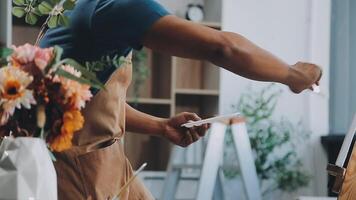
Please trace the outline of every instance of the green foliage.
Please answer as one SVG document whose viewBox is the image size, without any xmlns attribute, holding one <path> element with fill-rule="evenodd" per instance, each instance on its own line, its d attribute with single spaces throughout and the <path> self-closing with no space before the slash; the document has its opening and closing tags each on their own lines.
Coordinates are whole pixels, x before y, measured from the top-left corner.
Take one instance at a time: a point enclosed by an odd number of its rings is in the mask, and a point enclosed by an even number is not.
<svg viewBox="0 0 356 200">
<path fill-rule="evenodd" d="M 102 58 L 97 61 L 87 62 L 85 64 L 86 69 L 93 72 L 98 72 L 102 71 L 109 66 L 113 66 L 117 68 L 119 68 L 126 60 L 123 56 L 119 56 L 116 54 L 113 56 L 106 56 L 100 57 Z"/>
<path fill-rule="evenodd" d="M 0 68 L 5 65 L 7 65 L 8 61 L 7 63 L 7 57 L 11 55 L 13 51 L 12 49 L 8 48 L 0 48 Z"/>
<path fill-rule="evenodd" d="M 80 83 L 86 84 L 97 89 L 104 89 L 104 85 L 96 78 L 95 74 L 88 70 L 84 67 L 72 59 L 63 59 L 63 60 L 57 63 L 52 67 L 57 70 L 54 73 L 58 75 L 76 81 Z M 82 76 L 80 77 L 75 76 L 59 67 L 63 65 L 64 64 L 68 64 L 73 67 L 80 72 L 81 72 Z"/>
<path fill-rule="evenodd" d="M 133 54 L 133 86 L 134 98 L 136 99 L 139 97 L 140 93 L 140 89 L 141 87 L 149 76 L 150 74 L 149 68 L 147 66 L 147 52 L 144 50 L 140 50 L 142 51 L 134 51 Z"/>
<path fill-rule="evenodd" d="M 283 191 L 290 192 L 297 190 L 299 188 L 307 186 L 310 180 L 309 174 L 302 169 L 301 161 L 297 153 L 297 147 L 296 143 L 304 142 L 308 139 L 309 133 L 301 129 L 301 124 L 294 125 L 285 118 L 278 120 L 271 119 L 275 110 L 278 98 L 282 92 L 278 89 L 277 91 L 273 83 L 259 92 L 250 91 L 242 95 L 238 104 L 234 108 L 242 113 L 245 117 L 247 121 L 247 126 L 251 144 L 255 158 L 255 162 L 256 168 L 261 184 L 266 186 L 264 193 L 265 194 L 278 189 Z"/>
<path fill-rule="evenodd" d="M 25 18 L 25 22 L 31 25 L 37 24 L 39 17 L 48 17 L 44 25 L 48 26 L 50 28 L 54 28 L 58 26 L 69 26 L 69 21 L 68 17 L 63 14 L 67 10 L 73 10 L 75 6 L 76 0 L 12 0 L 15 5 L 12 10 L 13 15 L 19 18 Z"/>
</svg>

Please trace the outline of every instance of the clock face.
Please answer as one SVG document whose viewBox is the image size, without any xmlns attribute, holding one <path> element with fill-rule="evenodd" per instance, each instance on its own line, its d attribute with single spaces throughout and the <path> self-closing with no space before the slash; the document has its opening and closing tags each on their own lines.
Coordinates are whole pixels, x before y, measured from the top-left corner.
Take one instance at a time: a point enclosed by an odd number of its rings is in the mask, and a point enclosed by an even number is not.
<svg viewBox="0 0 356 200">
<path fill-rule="evenodd" d="M 187 14 L 187 18 L 192 21 L 196 22 L 200 22 L 203 21 L 204 15 L 203 11 L 200 7 L 196 6 L 192 6 L 188 8 Z"/>
</svg>

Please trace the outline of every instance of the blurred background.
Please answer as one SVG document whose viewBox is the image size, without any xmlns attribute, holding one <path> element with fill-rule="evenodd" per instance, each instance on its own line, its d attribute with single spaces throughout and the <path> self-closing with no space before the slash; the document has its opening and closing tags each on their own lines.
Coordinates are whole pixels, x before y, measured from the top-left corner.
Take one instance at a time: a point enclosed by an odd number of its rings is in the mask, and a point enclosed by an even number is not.
<svg viewBox="0 0 356 200">
<path fill-rule="evenodd" d="M 212 28 L 225 31 L 237 32 L 291 64 L 301 60 L 316 63 L 322 67 L 321 93 L 304 92 L 298 95 L 291 93 L 287 87 L 277 84 L 255 82 L 236 76 L 209 63 L 167 56 L 145 49 L 134 53 L 134 65 L 133 82 L 128 94 L 128 102 L 140 110 L 161 117 L 168 117 L 183 111 L 195 112 L 204 117 L 208 117 L 241 111 L 247 119 L 247 127 L 259 180 L 264 199 L 290 199 L 301 196 L 324 196 L 333 195 L 328 188 L 329 178 L 325 170 L 327 162 L 335 162 L 336 156 L 356 110 L 356 36 L 356 2 L 351 0 L 172 0 L 157 0 L 174 14 Z M 166 185 L 164 181 L 167 174 L 166 170 L 172 160 L 171 151 L 174 147 L 164 140 L 128 132 L 125 139 L 125 150 L 134 168 L 138 168 L 143 162 L 147 162 L 148 166 L 142 176 L 156 198 L 160 198 Z M 4 44 L 20 45 L 28 42 L 33 44 L 39 31 L 40 24 L 36 27 L 27 26 L 24 22 L 11 16 L 11 3 L 7 0 L 0 0 L 0 41 Z M 245 199 L 239 167 L 230 133 L 226 133 L 223 159 L 221 167 L 224 178 L 222 189 L 226 199 Z M 176 190 L 175 199 L 194 199 L 200 182 L 191 180 L 174 185 Z M 186 150 L 184 156 L 187 162 L 198 163 L 203 161 L 207 138 Z M 199 170 L 189 169 L 185 171 L 188 177 L 199 176 Z M 190 12 L 193 6 L 199 10 Z"/>
</svg>

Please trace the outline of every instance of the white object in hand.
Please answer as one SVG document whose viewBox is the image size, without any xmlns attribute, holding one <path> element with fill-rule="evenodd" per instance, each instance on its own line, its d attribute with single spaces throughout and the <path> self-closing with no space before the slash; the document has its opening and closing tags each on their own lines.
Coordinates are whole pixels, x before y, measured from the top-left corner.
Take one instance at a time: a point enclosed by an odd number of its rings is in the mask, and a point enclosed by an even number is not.
<svg viewBox="0 0 356 200">
<path fill-rule="evenodd" d="M 225 120 L 235 117 L 237 117 L 241 115 L 240 113 L 234 113 L 232 114 L 220 116 L 215 117 L 202 120 L 196 121 L 191 121 L 187 123 L 181 125 L 182 127 L 191 128 L 195 126 L 200 126 L 204 124 L 208 124 Z"/>
<path fill-rule="evenodd" d="M 322 92 L 321 91 L 320 86 L 316 85 L 318 84 L 313 84 L 312 87 L 313 92 L 318 93 Z"/>
</svg>

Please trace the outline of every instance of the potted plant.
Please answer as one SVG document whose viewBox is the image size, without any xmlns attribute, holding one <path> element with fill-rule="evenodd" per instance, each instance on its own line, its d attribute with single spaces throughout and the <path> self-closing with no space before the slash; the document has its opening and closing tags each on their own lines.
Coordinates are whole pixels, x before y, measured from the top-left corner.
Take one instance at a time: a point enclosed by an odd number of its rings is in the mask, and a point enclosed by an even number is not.
<svg viewBox="0 0 356 200">
<path fill-rule="evenodd" d="M 303 187 L 307 186 L 310 180 L 310 175 L 303 168 L 301 160 L 297 152 L 298 147 L 297 145 L 309 138 L 309 132 L 304 130 L 302 124 L 293 124 L 285 117 L 279 120 L 272 119 L 277 104 L 278 98 L 282 92 L 273 83 L 257 92 L 249 88 L 247 93 L 242 94 L 238 103 L 232 107 L 241 113 L 247 119 L 247 127 L 252 149 L 254 154 L 256 168 L 262 190 L 263 196 L 266 199 L 273 192 L 277 190 L 289 193 L 293 192 Z M 225 151 L 225 162 L 238 162 L 234 155 L 231 132 L 227 133 L 226 142 L 228 147 Z M 225 176 L 229 179 L 233 179 L 239 175 L 238 169 L 230 169 L 224 169 Z"/>
</svg>

